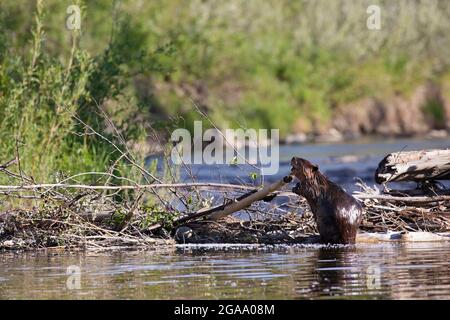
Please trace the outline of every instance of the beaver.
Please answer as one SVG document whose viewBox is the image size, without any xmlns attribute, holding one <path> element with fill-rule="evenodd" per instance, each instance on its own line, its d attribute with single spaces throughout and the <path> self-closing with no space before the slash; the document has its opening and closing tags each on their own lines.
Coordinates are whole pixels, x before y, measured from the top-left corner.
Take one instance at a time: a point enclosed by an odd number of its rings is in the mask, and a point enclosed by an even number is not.
<svg viewBox="0 0 450 320">
<path fill-rule="evenodd" d="M 295 157 L 291 159 L 292 173 L 300 181 L 292 190 L 293 192 L 306 198 L 309 205 L 314 216 L 322 242 L 334 244 L 354 244 L 358 228 L 361 222 L 363 214 L 362 208 L 355 198 L 348 194 L 340 187 L 331 181 L 319 171 L 319 167 L 302 158 Z"/>
</svg>

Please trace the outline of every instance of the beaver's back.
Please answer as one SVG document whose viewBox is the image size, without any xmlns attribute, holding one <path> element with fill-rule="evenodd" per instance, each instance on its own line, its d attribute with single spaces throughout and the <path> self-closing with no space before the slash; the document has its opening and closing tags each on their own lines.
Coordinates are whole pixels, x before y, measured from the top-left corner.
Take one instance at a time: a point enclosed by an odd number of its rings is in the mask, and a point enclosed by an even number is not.
<svg viewBox="0 0 450 320">
<path fill-rule="evenodd" d="M 312 195 L 308 194 L 307 199 L 315 218 L 322 242 L 329 243 L 340 243 L 349 244 L 355 242 L 357 231 L 362 218 L 362 208 L 358 201 L 346 192 L 340 187 L 331 181 L 327 179 L 322 181 L 325 185 L 323 192 Z"/>
<path fill-rule="evenodd" d="M 341 188 L 329 180 L 327 192 L 318 196 L 313 203 L 310 203 L 311 209 L 316 218 L 317 225 L 323 242 L 332 243 L 354 243 L 357 231 L 362 218 L 362 208 L 355 198 L 348 194 Z"/>
</svg>

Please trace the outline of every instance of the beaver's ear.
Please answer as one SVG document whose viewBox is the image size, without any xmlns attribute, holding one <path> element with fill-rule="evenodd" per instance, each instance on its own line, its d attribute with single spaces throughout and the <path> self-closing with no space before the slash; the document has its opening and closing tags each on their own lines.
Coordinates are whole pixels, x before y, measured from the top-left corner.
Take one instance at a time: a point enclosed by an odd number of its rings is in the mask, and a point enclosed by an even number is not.
<svg viewBox="0 0 450 320">
<path fill-rule="evenodd" d="M 313 165 L 312 167 L 312 171 L 315 172 L 319 170 L 319 169 L 318 165 Z"/>
</svg>

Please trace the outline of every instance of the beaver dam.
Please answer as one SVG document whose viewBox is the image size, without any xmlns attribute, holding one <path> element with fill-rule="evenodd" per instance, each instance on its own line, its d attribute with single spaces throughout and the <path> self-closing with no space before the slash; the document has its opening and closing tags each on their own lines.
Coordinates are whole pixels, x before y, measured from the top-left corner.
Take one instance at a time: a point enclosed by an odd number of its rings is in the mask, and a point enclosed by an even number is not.
<svg viewBox="0 0 450 320">
<path fill-rule="evenodd" d="M 155 249 L 176 243 L 235 243 L 258 244 L 294 244 L 315 243 L 319 241 L 316 223 L 306 200 L 291 191 L 294 184 L 289 173 L 281 180 L 259 186 L 215 183 L 165 183 L 155 180 L 144 185 L 127 178 L 126 184 L 85 185 L 76 183 L 76 177 L 82 174 L 69 177 L 56 184 L 39 184 L 20 170 L 20 159 L 14 159 L 0 166 L 0 173 L 9 178 L 11 185 L 0 185 L 0 196 L 4 209 L 0 216 L 0 249 L 33 249 L 54 247 L 58 248 L 100 250 L 134 248 L 144 248 Z M 441 181 L 450 180 L 450 150 L 424 150 L 411 152 L 401 152 L 389 154 L 380 162 L 374 176 L 380 186 L 371 187 L 361 181 L 355 184 L 360 189 L 352 194 L 363 205 L 364 213 L 356 242 L 400 241 L 450 241 L 450 191 Z M 410 188 L 390 188 L 391 183 L 401 187 L 403 183 Z"/>
</svg>

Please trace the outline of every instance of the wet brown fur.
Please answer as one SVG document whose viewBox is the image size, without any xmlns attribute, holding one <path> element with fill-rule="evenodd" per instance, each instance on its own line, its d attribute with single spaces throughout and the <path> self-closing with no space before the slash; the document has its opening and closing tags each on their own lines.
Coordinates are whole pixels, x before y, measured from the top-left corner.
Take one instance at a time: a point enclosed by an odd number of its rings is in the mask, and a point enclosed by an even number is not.
<svg viewBox="0 0 450 320">
<path fill-rule="evenodd" d="M 306 198 L 310 206 L 316 222 L 321 238 L 322 242 L 335 244 L 339 243 L 346 244 L 351 244 L 355 243 L 356 234 L 362 219 L 362 207 L 352 196 L 348 194 L 340 187 L 331 181 L 319 171 L 317 166 L 302 158 L 295 157 L 291 160 L 292 170 L 292 174 L 298 178 L 299 182 L 292 191 Z M 353 215 L 354 221 L 349 216 L 350 210 Z"/>
</svg>

